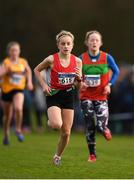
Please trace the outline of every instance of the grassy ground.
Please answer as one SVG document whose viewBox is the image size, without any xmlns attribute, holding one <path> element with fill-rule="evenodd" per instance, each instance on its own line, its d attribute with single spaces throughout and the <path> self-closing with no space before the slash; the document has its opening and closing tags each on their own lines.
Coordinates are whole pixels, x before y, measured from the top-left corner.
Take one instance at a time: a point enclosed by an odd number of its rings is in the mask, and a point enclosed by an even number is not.
<svg viewBox="0 0 134 180">
<path fill-rule="evenodd" d="M 83 134 L 72 134 L 70 144 L 64 154 L 62 161 L 62 165 L 59 167 L 55 167 L 52 163 L 52 157 L 55 151 L 55 147 L 58 139 L 58 135 L 56 132 L 41 134 L 33 134 L 27 135 L 24 143 L 18 143 L 13 133 L 11 139 L 11 144 L 9 147 L 5 147 L 2 145 L 0 145 L 0 178 L 89 178 L 134 178 L 134 141 L 133 137 L 129 137 L 125 136 L 117 137 L 115 136 L 111 142 L 106 142 L 103 137 L 97 137 L 97 145 L 98 159 L 96 163 L 92 164 L 87 162 L 87 149 L 85 141 Z M 0 139 L 2 139 L 2 135 L 0 133 Z"/>
</svg>

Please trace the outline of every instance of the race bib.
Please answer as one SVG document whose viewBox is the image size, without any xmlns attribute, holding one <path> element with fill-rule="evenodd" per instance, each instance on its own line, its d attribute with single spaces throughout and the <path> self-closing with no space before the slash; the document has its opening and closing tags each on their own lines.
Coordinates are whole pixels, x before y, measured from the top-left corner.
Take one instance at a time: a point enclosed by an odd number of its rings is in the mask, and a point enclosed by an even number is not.
<svg viewBox="0 0 134 180">
<path fill-rule="evenodd" d="M 96 87 L 100 85 L 101 83 L 100 75 L 85 75 L 85 76 L 84 80 L 86 84 L 90 87 Z"/>
<path fill-rule="evenodd" d="M 10 83 L 15 85 L 19 85 L 20 84 L 23 77 L 23 75 L 17 74 L 13 74 L 11 78 L 10 79 Z"/>
<path fill-rule="evenodd" d="M 58 73 L 58 80 L 59 84 L 64 85 L 70 85 L 74 83 L 75 77 L 75 73 Z"/>
</svg>

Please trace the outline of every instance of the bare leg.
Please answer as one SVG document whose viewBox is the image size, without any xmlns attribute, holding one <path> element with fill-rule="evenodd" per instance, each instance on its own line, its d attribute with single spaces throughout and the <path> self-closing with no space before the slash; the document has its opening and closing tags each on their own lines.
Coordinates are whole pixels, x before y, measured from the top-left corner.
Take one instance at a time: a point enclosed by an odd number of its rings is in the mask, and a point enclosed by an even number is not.
<svg viewBox="0 0 134 180">
<path fill-rule="evenodd" d="M 74 111 L 75 110 L 67 109 L 63 109 L 62 112 L 62 118 L 63 124 L 61 130 L 61 134 L 59 142 L 57 149 L 57 153 L 55 153 L 59 156 L 61 156 L 64 150 L 68 143 L 70 138 L 71 128 L 73 123 Z"/>
<path fill-rule="evenodd" d="M 48 116 L 50 123 L 51 128 L 56 129 L 60 129 L 62 127 L 62 123 L 61 110 L 60 108 L 56 106 L 51 106 L 53 107 L 49 107 L 48 110 Z"/>
<path fill-rule="evenodd" d="M 15 109 L 16 124 L 16 132 L 21 133 L 22 127 L 23 113 L 23 109 L 24 97 L 23 93 L 18 93 L 13 97 L 14 111 Z"/>
<path fill-rule="evenodd" d="M 8 138 L 10 131 L 10 124 L 12 119 L 13 111 L 13 106 L 11 102 L 3 102 L 2 104 L 4 113 L 3 120 L 4 135 L 4 139 L 7 138 Z"/>
</svg>

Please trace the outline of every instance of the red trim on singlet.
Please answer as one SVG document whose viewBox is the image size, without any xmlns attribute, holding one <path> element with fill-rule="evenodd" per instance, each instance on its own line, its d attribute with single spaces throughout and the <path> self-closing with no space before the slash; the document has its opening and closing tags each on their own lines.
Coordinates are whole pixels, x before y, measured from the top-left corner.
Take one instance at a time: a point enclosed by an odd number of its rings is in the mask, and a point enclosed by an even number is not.
<svg viewBox="0 0 134 180">
<path fill-rule="evenodd" d="M 107 53 L 106 53 L 102 51 L 100 53 L 99 59 L 95 62 L 92 61 L 90 57 L 88 52 L 83 53 L 82 56 L 82 60 L 83 64 L 88 64 L 86 65 L 94 64 L 92 65 L 98 64 L 96 65 L 102 64 L 106 64 L 107 62 Z"/>
<path fill-rule="evenodd" d="M 52 89 L 57 89 L 62 90 L 72 87 L 72 85 L 63 85 L 59 84 L 58 79 L 58 73 L 75 73 L 76 69 L 75 71 L 76 65 L 76 58 L 75 56 L 71 54 L 70 59 L 70 65 L 69 63 L 68 67 L 63 67 L 60 62 L 59 55 L 58 53 L 57 53 L 53 55 L 54 61 L 53 68 L 51 70 L 50 81 L 50 85 Z"/>
</svg>

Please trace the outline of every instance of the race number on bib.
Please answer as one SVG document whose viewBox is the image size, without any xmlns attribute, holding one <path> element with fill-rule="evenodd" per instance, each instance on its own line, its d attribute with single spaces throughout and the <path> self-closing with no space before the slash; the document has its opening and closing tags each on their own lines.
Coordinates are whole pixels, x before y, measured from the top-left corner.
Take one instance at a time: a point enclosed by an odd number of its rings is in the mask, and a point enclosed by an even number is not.
<svg viewBox="0 0 134 180">
<path fill-rule="evenodd" d="M 59 84 L 64 85 L 70 85 L 74 83 L 75 77 L 75 73 L 58 73 L 58 78 Z"/>
<path fill-rule="evenodd" d="M 15 85 L 19 85 L 20 84 L 23 77 L 23 75 L 17 74 L 13 74 L 11 78 L 10 79 L 10 83 L 14 84 Z"/>
<path fill-rule="evenodd" d="M 85 81 L 85 83 L 90 87 L 95 87 L 99 86 L 101 82 L 100 75 L 85 75 L 85 79 L 84 77 Z"/>
</svg>

